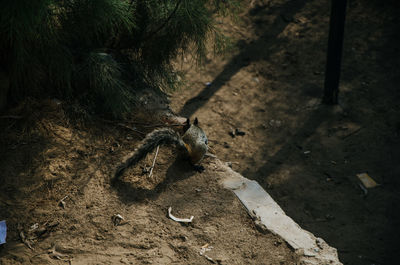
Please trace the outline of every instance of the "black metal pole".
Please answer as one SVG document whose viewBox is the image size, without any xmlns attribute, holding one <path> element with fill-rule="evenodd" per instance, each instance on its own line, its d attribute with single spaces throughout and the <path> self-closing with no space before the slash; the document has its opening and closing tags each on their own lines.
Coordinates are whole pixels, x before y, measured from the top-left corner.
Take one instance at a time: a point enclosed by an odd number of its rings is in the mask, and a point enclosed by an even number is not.
<svg viewBox="0 0 400 265">
<path fill-rule="evenodd" d="M 330 24 L 328 45 L 327 56 L 327 61 L 325 75 L 324 94 L 323 99 L 323 103 L 328 104 L 338 104 L 339 82 L 340 78 L 341 62 L 343 42 L 344 31 L 346 10 L 347 0 L 331 0 L 331 7 Z"/>
</svg>

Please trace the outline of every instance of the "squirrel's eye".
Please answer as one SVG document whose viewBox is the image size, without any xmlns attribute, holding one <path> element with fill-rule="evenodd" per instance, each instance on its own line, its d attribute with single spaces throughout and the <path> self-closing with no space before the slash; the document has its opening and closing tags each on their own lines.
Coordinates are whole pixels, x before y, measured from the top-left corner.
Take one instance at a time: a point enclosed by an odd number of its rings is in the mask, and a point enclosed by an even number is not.
<svg viewBox="0 0 400 265">
<path fill-rule="evenodd" d="M 208 139 L 205 139 L 205 144 L 208 145 Z"/>
</svg>

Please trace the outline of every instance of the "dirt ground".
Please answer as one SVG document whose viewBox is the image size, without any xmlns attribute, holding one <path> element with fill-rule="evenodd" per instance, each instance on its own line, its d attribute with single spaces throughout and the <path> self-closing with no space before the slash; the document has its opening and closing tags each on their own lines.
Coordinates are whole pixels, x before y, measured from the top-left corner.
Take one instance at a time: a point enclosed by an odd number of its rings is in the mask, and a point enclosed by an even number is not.
<svg viewBox="0 0 400 265">
<path fill-rule="evenodd" d="M 224 58 L 209 57 L 202 69 L 196 68 L 187 57 L 175 65 L 177 69 L 186 73 L 187 87 L 172 94 L 170 107 L 182 116 L 197 117 L 208 135 L 212 151 L 221 160 L 231 162 L 234 169 L 246 177 L 257 180 L 296 222 L 338 249 L 340 260 L 346 264 L 393 264 L 399 249 L 399 172 L 400 143 L 399 66 L 399 4 L 395 1 L 349 1 L 346 26 L 340 98 L 341 104 L 335 107 L 321 105 L 329 16 L 329 0 L 282 0 L 278 1 L 251 1 L 240 15 L 236 24 L 222 18 L 218 26 L 231 37 L 235 45 Z M 296 256 L 282 240 L 273 235 L 260 233 L 234 195 L 217 185 L 222 172 L 217 171 L 212 157 L 202 161 L 206 171 L 198 173 L 176 156 L 174 150 L 164 147 L 160 149 L 153 176 L 149 177 L 143 168 L 152 164 L 153 153 L 137 167 L 128 171 L 118 185 L 111 185 L 110 178 L 116 167 L 150 128 L 138 123 L 120 124 L 102 121 L 81 125 L 68 121 L 61 105 L 52 101 L 41 103 L 27 101 L 0 119 L 0 220 L 6 220 L 8 227 L 7 244 L 0 246 L 0 264 L 211 264 L 210 260 L 199 253 L 203 247 L 211 249 L 204 254 L 220 264 L 297 264 Z M 358 185 L 356 174 L 366 172 L 382 185 L 368 191 L 366 197 Z M 195 216 L 191 225 L 182 225 L 167 218 L 167 210 L 171 205 L 174 216 L 183 217 Z M 121 214 L 125 219 L 121 225 L 115 227 L 110 218 L 115 214 Z M 230 133 L 236 129 L 246 134 L 232 137 Z M 65 207 L 59 204 L 64 197 Z"/>
<path fill-rule="evenodd" d="M 181 65 L 182 70 L 187 72 L 189 89 L 180 91 L 172 100 L 174 110 L 184 116 L 198 117 L 209 136 L 211 146 L 221 160 L 232 162 L 233 168 L 246 177 L 259 181 L 288 214 L 304 228 L 321 237 L 338 249 L 340 260 L 346 264 L 394 264 L 400 249 L 398 245 L 400 212 L 399 203 L 400 148 L 399 61 L 399 3 L 395 1 L 349 1 L 347 16 L 340 93 L 340 106 L 333 107 L 320 105 L 323 87 L 329 17 L 329 1 L 255 1 L 239 26 L 223 24 L 223 28 L 237 39 L 237 49 L 223 60 L 210 60 L 201 71 Z M 368 172 L 381 186 L 369 190 L 366 197 L 358 184 L 356 174 Z M 233 137 L 228 133 L 237 129 L 244 131 L 246 135 Z"/>
<path fill-rule="evenodd" d="M 251 219 L 231 191 L 223 189 L 218 182 L 225 171 L 218 169 L 212 157 L 204 160 L 205 172 L 199 173 L 177 156 L 172 148 L 160 147 L 152 177 L 141 169 L 152 164 L 154 153 L 150 155 L 136 167 L 129 169 L 118 183 L 111 185 L 111 177 L 125 156 L 130 154 L 140 137 L 132 129 L 120 128 L 117 123 L 107 124 L 98 123 L 82 126 L 69 124 L 61 108 L 53 104 L 26 102 L 22 110 L 16 110 L 14 114 L 26 114 L 21 119 L 11 118 L 12 122 L 3 122 L 1 164 L 0 220 L 7 220 L 8 230 L 7 243 L 0 247 L 0 264 L 213 264 L 296 264 L 297 257 L 284 241 L 276 236 L 259 232 Z M 174 216 L 188 218 L 194 215 L 193 224 L 182 225 L 168 218 L 167 211 L 170 206 Z M 111 217 L 119 213 L 124 219 L 119 226 L 114 226 Z M 142 124 L 141 129 L 147 129 Z M 205 252 L 200 254 L 203 247 Z"/>
</svg>

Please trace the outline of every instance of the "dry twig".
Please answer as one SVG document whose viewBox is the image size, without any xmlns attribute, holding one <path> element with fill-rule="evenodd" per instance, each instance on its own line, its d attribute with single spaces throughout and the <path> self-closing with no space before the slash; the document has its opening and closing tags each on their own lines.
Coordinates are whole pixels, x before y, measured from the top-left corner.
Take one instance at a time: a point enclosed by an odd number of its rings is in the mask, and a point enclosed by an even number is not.
<svg viewBox="0 0 400 265">
<path fill-rule="evenodd" d="M 159 150 L 159 146 L 157 146 L 155 157 L 154 157 L 151 169 L 150 168 L 149 179 L 152 175 L 153 169 L 155 165 L 155 163 Z"/>
</svg>

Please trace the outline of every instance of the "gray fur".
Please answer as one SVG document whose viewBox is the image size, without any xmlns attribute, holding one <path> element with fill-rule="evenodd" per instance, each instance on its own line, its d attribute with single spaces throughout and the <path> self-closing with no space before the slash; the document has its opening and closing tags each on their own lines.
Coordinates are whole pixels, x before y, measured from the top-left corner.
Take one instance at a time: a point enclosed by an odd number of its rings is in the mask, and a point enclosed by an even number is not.
<svg viewBox="0 0 400 265">
<path fill-rule="evenodd" d="M 114 176 L 114 180 L 118 180 L 127 168 L 136 165 L 140 161 L 149 153 L 153 151 L 157 146 L 162 145 L 175 145 L 183 151 L 187 150 L 184 143 L 181 138 L 179 134 L 172 129 L 168 128 L 163 128 L 154 131 L 148 134 L 143 140 L 139 147 L 135 150 L 134 154 L 118 167 Z"/>
</svg>

